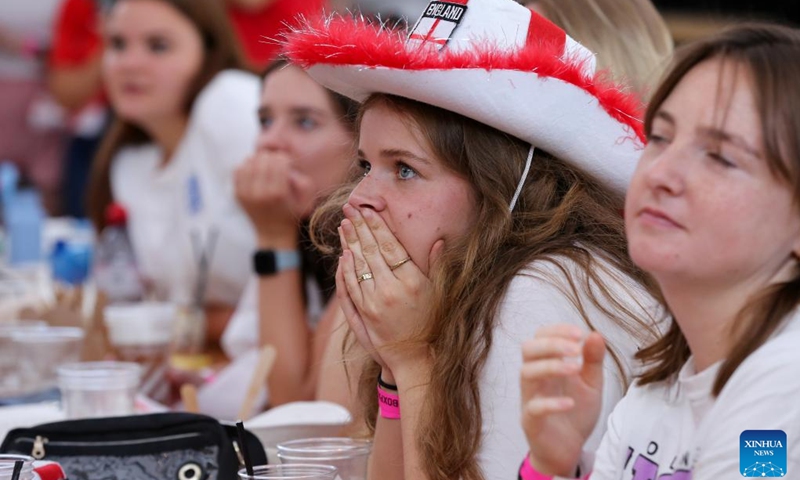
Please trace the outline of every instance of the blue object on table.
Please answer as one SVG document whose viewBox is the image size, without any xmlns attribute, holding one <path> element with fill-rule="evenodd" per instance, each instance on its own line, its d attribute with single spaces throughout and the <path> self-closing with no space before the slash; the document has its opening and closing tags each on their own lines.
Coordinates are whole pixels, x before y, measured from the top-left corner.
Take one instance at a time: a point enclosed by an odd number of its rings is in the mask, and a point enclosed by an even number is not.
<svg viewBox="0 0 800 480">
<path fill-rule="evenodd" d="M 74 243 L 63 240 L 58 240 L 55 244 L 50 256 L 50 262 L 54 280 L 55 280 L 71 285 L 79 285 L 84 283 L 87 279 L 91 270 L 91 258 L 92 254 L 91 245 L 83 243 Z"/>
<path fill-rule="evenodd" d="M 41 260 L 42 241 L 42 228 L 44 213 L 39 192 L 31 187 L 17 189 L 15 192 L 3 192 L 4 205 L 3 203 L 5 225 L 8 239 L 9 255 L 9 264 L 18 265 L 37 262 Z"/>
<path fill-rule="evenodd" d="M 60 391 L 56 386 L 43 391 L 28 394 L 20 396 L 6 397 L 0 397 L 0 407 L 5 406 L 19 405 L 32 404 L 46 402 L 59 401 L 61 397 Z"/>
</svg>

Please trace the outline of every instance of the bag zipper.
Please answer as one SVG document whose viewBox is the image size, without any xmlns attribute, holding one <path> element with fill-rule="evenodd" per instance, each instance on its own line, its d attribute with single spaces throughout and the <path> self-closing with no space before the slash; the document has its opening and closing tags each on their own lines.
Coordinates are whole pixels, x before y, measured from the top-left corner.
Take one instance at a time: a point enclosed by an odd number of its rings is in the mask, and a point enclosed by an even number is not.
<svg viewBox="0 0 800 480">
<path fill-rule="evenodd" d="M 31 452 L 31 456 L 35 459 L 40 460 L 46 456 L 45 443 L 51 446 L 74 447 L 85 447 L 101 445 L 104 446 L 124 446 L 135 445 L 184 439 L 201 436 L 201 433 L 193 433 L 179 434 L 153 438 L 133 440 L 107 441 L 97 442 L 51 441 L 46 437 L 37 435 L 35 438 L 23 437 L 17 438 L 14 443 L 31 442 L 33 445 Z"/>
</svg>

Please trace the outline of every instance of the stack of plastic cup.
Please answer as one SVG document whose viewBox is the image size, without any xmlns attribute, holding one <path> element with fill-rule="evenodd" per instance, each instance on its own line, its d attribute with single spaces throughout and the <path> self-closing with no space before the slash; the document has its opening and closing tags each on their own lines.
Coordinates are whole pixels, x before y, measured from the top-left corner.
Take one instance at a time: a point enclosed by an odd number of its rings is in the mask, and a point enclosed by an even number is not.
<svg viewBox="0 0 800 480">
<path fill-rule="evenodd" d="M 45 328 L 25 329 L 12 332 L 11 336 L 14 354 L 18 360 L 17 371 L 21 392 L 27 394 L 53 389 L 57 386 L 57 378 L 56 369 L 65 363 L 74 362 L 79 360 L 84 338 L 84 332 L 81 328 L 69 327 L 43 327 Z"/>
<path fill-rule="evenodd" d="M 287 441 L 277 445 L 277 455 L 283 464 L 312 464 L 331 465 L 337 468 L 341 480 L 366 480 L 368 460 L 371 450 L 371 441 L 340 437 L 331 437 L 329 438 L 315 438 Z"/>
<path fill-rule="evenodd" d="M 238 475 L 240 480 L 335 480 L 337 478 L 337 471 L 335 467 L 322 465 L 300 464 L 294 464 L 292 465 L 269 465 L 253 467 L 253 475 L 249 475 L 245 469 L 239 470 Z"/>
<path fill-rule="evenodd" d="M 19 461 L 23 462 L 21 470 L 18 479 L 21 480 L 32 480 L 39 477 L 34 477 L 33 466 L 34 459 L 30 456 L 18 455 L 0 455 L 0 480 L 11 480 L 13 474 L 15 463 Z"/>
<path fill-rule="evenodd" d="M 46 322 L 35 320 L 18 320 L 16 321 L 0 323 L 0 396 L 16 396 L 23 393 L 18 366 L 19 359 L 12 341 L 12 337 L 15 332 L 22 332 L 32 330 L 40 330 L 47 327 Z"/>
<path fill-rule="evenodd" d="M 68 364 L 58 368 L 58 382 L 62 397 L 62 406 L 68 419 L 122 416 L 134 414 L 134 404 L 136 393 L 140 380 L 141 368 L 138 364 L 129 362 L 87 362 Z"/>
</svg>

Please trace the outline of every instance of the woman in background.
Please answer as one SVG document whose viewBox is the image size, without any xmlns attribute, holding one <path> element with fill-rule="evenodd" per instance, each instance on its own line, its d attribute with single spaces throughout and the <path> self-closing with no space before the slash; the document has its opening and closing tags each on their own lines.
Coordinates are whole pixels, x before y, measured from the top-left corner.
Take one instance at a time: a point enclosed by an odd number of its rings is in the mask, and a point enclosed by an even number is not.
<svg viewBox="0 0 800 480">
<path fill-rule="evenodd" d="M 607 69 L 615 80 L 627 82 L 646 99 L 669 61 L 673 51 L 673 40 L 664 20 L 650 0 L 537 0 L 525 2 L 525 5 L 541 14 L 563 29 L 572 37 L 597 55 L 598 69 Z"/>
<path fill-rule="evenodd" d="M 258 107 L 259 78 L 244 71 L 245 65 L 221 3 L 217 0 L 117 0 L 108 14 L 102 70 L 108 96 L 117 118 L 104 139 L 92 171 L 90 190 L 90 216 L 99 230 L 104 226 L 104 209 L 114 200 L 127 208 L 129 231 L 140 268 L 157 299 L 196 305 L 206 311 L 209 338 L 218 340 L 244 289 L 256 240 L 251 226 L 235 199 L 232 174 L 251 152 L 259 129 L 254 113 Z M 198 272 L 203 255 L 208 263 L 206 274 Z M 207 286 L 201 299 L 197 286 L 203 283 Z"/>
<path fill-rule="evenodd" d="M 235 177 L 237 198 L 248 215 L 256 232 L 258 250 L 255 254 L 253 268 L 258 278 L 252 281 L 224 338 L 226 351 L 233 356 L 261 345 L 273 345 L 277 351 L 276 361 L 268 381 L 270 406 L 317 398 L 323 354 L 332 332 L 339 304 L 333 299 L 335 262 L 318 253 L 309 240 L 308 220 L 320 201 L 344 181 L 354 159 L 355 102 L 321 87 L 300 68 L 280 59 L 271 65 L 264 74 L 258 118 L 261 125 L 255 152 L 237 170 Z"/>
</svg>

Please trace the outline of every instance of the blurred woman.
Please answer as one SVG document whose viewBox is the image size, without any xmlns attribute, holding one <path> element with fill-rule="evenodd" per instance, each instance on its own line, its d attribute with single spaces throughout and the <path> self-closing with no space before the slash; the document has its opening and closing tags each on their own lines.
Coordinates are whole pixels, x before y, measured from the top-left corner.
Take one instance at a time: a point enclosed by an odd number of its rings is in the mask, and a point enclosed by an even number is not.
<svg viewBox="0 0 800 480">
<path fill-rule="evenodd" d="M 650 0 L 536 0 L 525 2 L 526 6 L 538 12 L 566 31 L 570 36 L 595 53 L 599 69 L 607 69 L 614 79 L 631 84 L 644 98 L 648 97 L 670 59 L 673 51 L 673 40 L 664 20 Z"/>
<path fill-rule="evenodd" d="M 254 115 L 258 104 L 259 78 L 243 71 L 244 63 L 224 11 L 218 0 L 117 0 L 106 18 L 106 43 L 102 68 L 108 96 L 117 118 L 106 135 L 93 168 L 90 189 L 90 215 L 98 229 L 104 226 L 104 209 L 112 200 L 123 204 L 128 213 L 128 227 L 140 268 L 157 298 L 197 306 L 205 310 L 210 338 L 218 339 L 244 289 L 255 239 L 252 227 L 233 196 L 233 171 L 252 150 L 259 127 Z"/>
<path fill-rule="evenodd" d="M 331 334 L 338 305 L 333 298 L 335 265 L 332 259 L 319 254 L 309 240 L 308 220 L 320 201 L 345 180 L 354 158 L 354 127 L 356 103 L 321 87 L 300 68 L 280 60 L 271 65 L 264 74 L 258 118 L 261 125 L 255 152 L 238 169 L 235 177 L 237 198 L 247 213 L 256 231 L 258 249 L 255 253 L 253 268 L 258 278 L 252 282 L 224 339 L 227 352 L 232 356 L 260 345 L 273 345 L 277 350 L 276 362 L 269 380 L 269 404 L 274 406 L 296 400 L 311 400 L 317 397 L 323 354 Z"/>
</svg>

